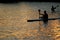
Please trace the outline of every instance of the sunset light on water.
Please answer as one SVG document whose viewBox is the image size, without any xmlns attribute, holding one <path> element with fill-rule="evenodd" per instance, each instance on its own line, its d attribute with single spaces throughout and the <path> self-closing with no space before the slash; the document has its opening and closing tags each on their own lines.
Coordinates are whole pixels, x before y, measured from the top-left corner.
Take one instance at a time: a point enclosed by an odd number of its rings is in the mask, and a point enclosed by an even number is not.
<svg viewBox="0 0 60 40">
<path fill-rule="evenodd" d="M 60 16 L 60 3 L 56 3 L 46 2 L 21 2 L 17 4 L 0 4 L 0 40 L 60 40 L 60 19 L 56 20 L 54 20 L 48 21 L 48 25 L 46 27 L 42 26 L 44 25 L 42 21 L 41 20 L 39 25 L 39 21 L 35 22 L 27 22 L 27 20 L 32 19 L 38 19 L 39 17 L 38 9 L 41 9 L 41 13 L 43 14 L 43 11 L 46 10 L 48 14 L 49 18 L 56 18 Z M 53 6 L 59 5 L 59 6 L 56 10 L 56 11 L 57 12 L 52 15 L 50 8 L 51 8 L 51 5 L 55 5 Z"/>
</svg>

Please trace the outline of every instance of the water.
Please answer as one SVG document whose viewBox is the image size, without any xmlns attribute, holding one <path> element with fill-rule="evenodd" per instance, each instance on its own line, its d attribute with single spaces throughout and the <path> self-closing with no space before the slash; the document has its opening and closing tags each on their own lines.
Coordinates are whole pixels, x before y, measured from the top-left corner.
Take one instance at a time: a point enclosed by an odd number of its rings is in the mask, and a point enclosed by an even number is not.
<svg viewBox="0 0 60 40">
<path fill-rule="evenodd" d="M 45 10 L 50 11 L 52 5 L 57 6 L 55 5 L 59 5 L 60 6 L 60 3 L 56 3 L 50 2 L 41 2 L 35 3 L 37 2 L 33 2 L 31 3 L 26 3 L 32 7 L 34 8 L 32 9 L 38 10 L 36 9 L 41 9 L 42 11 Z M 60 11 L 59 9 L 60 9 L 60 7 L 58 7 L 57 10 L 58 11 Z"/>
<path fill-rule="evenodd" d="M 30 23 L 26 21 L 29 19 L 38 19 L 39 15 L 37 10 L 40 9 L 41 9 L 41 13 L 43 13 L 44 9 L 45 11 L 46 9 L 49 16 L 49 18 L 55 17 L 59 17 L 60 16 L 60 3 L 44 2 L 19 2 L 21 3 L 13 4 L 0 4 L 0 40 L 16 40 L 14 39 L 19 40 L 41 40 L 39 39 L 44 40 L 55 40 L 53 39 L 57 40 L 56 37 L 60 36 L 60 33 L 56 31 L 58 31 L 58 28 L 56 27 L 60 26 L 60 20 L 56 20 L 52 21 L 54 20 L 50 21 L 49 21 L 48 25 L 45 29 L 45 27 L 43 27 L 43 23 L 41 20 L 39 25 L 39 22 L 34 22 Z M 53 16 L 51 13 L 51 10 L 50 10 L 52 5 L 55 5 L 53 6 L 59 5 L 59 6 L 56 10 L 56 12 Z M 40 27 L 39 28 L 39 26 L 40 26 Z M 49 37 L 49 35 L 50 35 L 50 36 Z M 59 38 L 58 37 L 58 39 L 59 39 Z"/>
</svg>

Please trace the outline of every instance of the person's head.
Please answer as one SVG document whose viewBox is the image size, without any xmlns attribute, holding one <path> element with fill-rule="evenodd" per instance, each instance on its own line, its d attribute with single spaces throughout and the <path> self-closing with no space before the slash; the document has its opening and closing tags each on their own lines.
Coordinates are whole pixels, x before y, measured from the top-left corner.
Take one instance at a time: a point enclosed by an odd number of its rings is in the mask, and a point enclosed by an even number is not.
<svg viewBox="0 0 60 40">
<path fill-rule="evenodd" d="M 39 12 L 42 10 L 38 9 L 38 13 Z"/>
<path fill-rule="evenodd" d="M 45 9 L 44 14 L 46 14 L 46 10 Z"/>
<path fill-rule="evenodd" d="M 53 4 L 52 7 L 54 7 Z"/>
</svg>

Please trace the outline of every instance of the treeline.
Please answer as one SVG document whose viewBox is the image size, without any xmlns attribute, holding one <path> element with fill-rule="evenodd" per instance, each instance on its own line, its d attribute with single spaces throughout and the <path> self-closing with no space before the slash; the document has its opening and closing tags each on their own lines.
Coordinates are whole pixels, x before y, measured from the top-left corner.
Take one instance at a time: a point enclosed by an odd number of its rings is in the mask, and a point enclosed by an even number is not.
<svg viewBox="0 0 60 40">
<path fill-rule="evenodd" d="M 60 4 L 60 1 L 58 0 L 0 0 L 0 3 L 14 3 L 25 2 L 59 2 Z"/>
</svg>

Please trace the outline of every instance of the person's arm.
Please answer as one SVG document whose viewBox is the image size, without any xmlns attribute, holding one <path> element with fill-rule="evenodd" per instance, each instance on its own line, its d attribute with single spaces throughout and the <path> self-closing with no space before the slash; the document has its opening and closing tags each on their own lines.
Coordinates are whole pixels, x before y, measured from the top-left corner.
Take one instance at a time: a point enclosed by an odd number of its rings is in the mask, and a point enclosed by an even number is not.
<svg viewBox="0 0 60 40">
<path fill-rule="evenodd" d="M 38 14 L 41 15 L 45 15 L 43 14 Z"/>
<path fill-rule="evenodd" d="M 56 9 L 56 7 L 53 8 Z"/>
<path fill-rule="evenodd" d="M 53 9 L 55 9 L 60 6 L 58 5 Z"/>
</svg>

